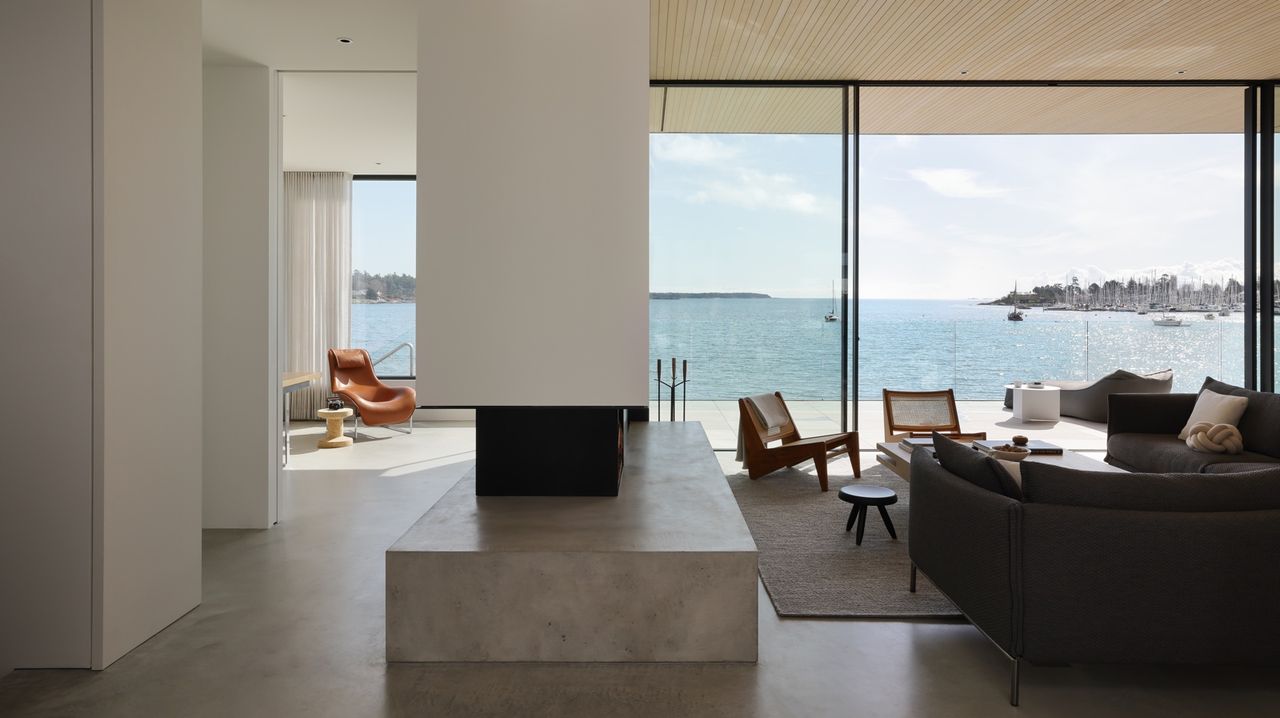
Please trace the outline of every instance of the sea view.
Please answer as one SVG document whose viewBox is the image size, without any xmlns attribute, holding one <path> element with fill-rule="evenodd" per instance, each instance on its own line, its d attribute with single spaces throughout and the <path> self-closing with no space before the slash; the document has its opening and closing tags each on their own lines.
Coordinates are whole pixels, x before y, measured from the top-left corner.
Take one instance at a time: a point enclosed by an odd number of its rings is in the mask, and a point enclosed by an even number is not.
<svg viewBox="0 0 1280 718">
<path fill-rule="evenodd" d="M 1155 327 L 1152 316 L 1125 312 L 1089 312 L 1025 310 L 1025 322 L 1006 322 L 1008 307 L 980 305 L 978 300 L 862 299 L 859 319 L 860 347 L 858 398 L 879 400 L 881 389 L 921 390 L 954 388 L 959 400 L 1002 400 L 1004 384 L 1017 380 L 1093 379 L 1120 368 L 1138 372 L 1174 369 L 1174 391 L 1197 391 L 1206 375 L 1237 384 L 1243 380 L 1243 314 L 1207 319 L 1200 313 L 1182 312 L 1183 327 Z M 650 383 L 656 396 L 652 370 L 658 359 L 664 360 L 664 378 L 672 357 L 689 362 L 688 400 L 721 400 L 774 390 L 796 400 L 839 400 L 841 323 L 822 320 L 831 307 L 830 299 L 688 299 L 650 300 Z M 414 342 L 414 304 L 352 304 L 352 344 L 368 348 L 375 359 L 402 341 Z M 408 374 L 408 355 L 403 351 L 378 367 L 380 375 Z"/>
</svg>

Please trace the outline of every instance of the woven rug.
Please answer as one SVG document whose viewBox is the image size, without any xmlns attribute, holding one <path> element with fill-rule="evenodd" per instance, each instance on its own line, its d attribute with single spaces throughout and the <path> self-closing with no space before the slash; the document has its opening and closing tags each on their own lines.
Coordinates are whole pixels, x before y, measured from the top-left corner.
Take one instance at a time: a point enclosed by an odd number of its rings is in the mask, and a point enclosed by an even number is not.
<svg viewBox="0 0 1280 718">
<path fill-rule="evenodd" d="M 759 572 L 778 615 L 788 617 L 955 618 L 962 614 L 920 574 L 916 594 L 909 591 L 910 560 L 907 552 L 909 484 L 882 466 L 865 469 L 861 479 L 831 475 L 829 492 L 820 492 L 814 474 L 792 469 L 779 471 L 752 482 L 744 472 L 726 476 L 759 550 Z M 890 538 L 877 511 L 870 506 L 862 546 L 855 545 L 856 528 L 846 534 L 845 525 L 852 505 L 838 499 L 838 488 L 857 481 L 892 488 L 900 498 L 887 509 L 900 539 Z"/>
</svg>

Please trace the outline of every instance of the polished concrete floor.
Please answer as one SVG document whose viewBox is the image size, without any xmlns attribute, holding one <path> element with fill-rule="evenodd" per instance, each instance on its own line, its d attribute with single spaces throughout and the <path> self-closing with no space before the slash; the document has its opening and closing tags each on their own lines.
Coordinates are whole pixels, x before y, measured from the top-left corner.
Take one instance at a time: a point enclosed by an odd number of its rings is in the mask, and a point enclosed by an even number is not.
<svg viewBox="0 0 1280 718">
<path fill-rule="evenodd" d="M 101 673 L 73 670 L 14 672 L 0 680 L 0 716 L 839 716 L 1196 716 L 1280 716 L 1280 669 L 1136 666 L 1026 667 L 1021 709 L 1007 705 L 1008 663 L 968 624 L 888 621 L 779 619 L 761 588 L 759 663 L 723 665 L 519 664 L 387 665 L 384 660 L 383 551 L 471 466 L 472 431 L 465 424 L 418 428 L 412 437 L 371 438 L 348 450 L 308 451 L 321 429 L 303 424 L 295 430 L 296 451 L 287 474 L 281 525 L 266 531 L 208 531 L 205 536 L 203 604 Z M 731 455 L 719 454 L 723 465 L 737 471 Z"/>
</svg>

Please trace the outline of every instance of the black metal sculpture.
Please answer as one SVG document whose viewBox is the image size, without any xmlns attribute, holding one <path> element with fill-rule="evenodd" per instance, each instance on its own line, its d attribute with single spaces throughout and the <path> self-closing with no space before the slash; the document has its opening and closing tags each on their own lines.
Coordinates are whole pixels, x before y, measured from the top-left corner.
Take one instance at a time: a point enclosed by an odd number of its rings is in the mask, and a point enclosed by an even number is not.
<svg viewBox="0 0 1280 718">
<path fill-rule="evenodd" d="M 670 391 L 670 421 L 675 421 L 676 391 L 678 387 L 682 390 L 681 405 L 681 421 L 687 420 L 687 393 L 688 373 L 688 359 L 682 360 L 682 377 L 677 380 L 676 371 L 676 358 L 672 357 L 671 362 L 671 378 L 670 382 L 662 380 L 662 367 L 663 363 L 662 359 L 657 360 L 656 377 L 658 388 L 659 411 L 657 413 L 659 422 L 661 413 L 660 409 L 662 389 L 667 387 Z"/>
</svg>

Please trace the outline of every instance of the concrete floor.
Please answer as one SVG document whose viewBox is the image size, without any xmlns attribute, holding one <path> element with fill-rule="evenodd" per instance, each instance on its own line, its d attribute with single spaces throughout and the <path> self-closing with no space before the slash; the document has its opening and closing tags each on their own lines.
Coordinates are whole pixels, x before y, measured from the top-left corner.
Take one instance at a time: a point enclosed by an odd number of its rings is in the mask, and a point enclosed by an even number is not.
<svg viewBox="0 0 1280 718">
<path fill-rule="evenodd" d="M 207 531 L 204 542 L 204 603 L 104 671 L 17 671 L 0 680 L 0 715 L 7 716 L 773 716 L 1125 716 L 1274 716 L 1280 713 L 1280 668 L 1124 667 L 1025 667 L 1021 709 L 1007 706 L 1008 663 L 968 624 L 894 621 L 779 619 L 760 588 L 760 661 L 754 665 L 505 664 L 389 665 L 384 662 L 384 550 L 471 466 L 472 431 L 464 424 L 417 429 L 413 436 L 371 440 L 337 452 L 302 452 L 322 431 L 306 424 L 295 429 L 296 452 L 287 473 L 282 524 L 268 531 Z M 737 471 L 730 454 L 718 454 L 726 469 Z M 871 466 L 873 454 L 863 453 L 863 466 Z"/>
</svg>

